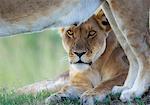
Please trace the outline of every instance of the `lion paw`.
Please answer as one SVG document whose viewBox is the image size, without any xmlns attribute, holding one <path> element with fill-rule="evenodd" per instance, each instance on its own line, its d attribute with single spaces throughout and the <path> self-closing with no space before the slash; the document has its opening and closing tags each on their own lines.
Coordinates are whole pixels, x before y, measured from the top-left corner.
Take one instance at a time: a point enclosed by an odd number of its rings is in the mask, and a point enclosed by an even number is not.
<svg viewBox="0 0 150 105">
<path fill-rule="evenodd" d="M 48 105 L 55 105 L 67 99 L 69 97 L 64 94 L 56 93 L 58 94 L 54 94 L 49 97 L 45 100 L 45 104 Z"/>
<path fill-rule="evenodd" d="M 140 90 L 141 89 L 136 90 L 131 88 L 132 89 L 126 90 L 124 90 L 121 95 L 120 98 L 123 102 L 130 101 L 131 101 L 136 97 L 140 98 L 143 94 L 145 92 Z"/>
<path fill-rule="evenodd" d="M 86 92 L 82 94 L 81 99 L 81 105 L 94 105 L 95 101 L 102 101 L 106 98 L 106 94 L 102 94 L 93 90 L 88 90 L 90 91 L 86 91 Z"/>
<path fill-rule="evenodd" d="M 128 90 L 130 88 L 123 86 L 114 86 L 112 90 L 112 92 L 113 94 L 120 93 L 123 91 Z"/>
<path fill-rule="evenodd" d="M 81 97 L 81 105 L 94 105 L 94 98 L 91 96 L 87 96 L 85 95 Z"/>
</svg>

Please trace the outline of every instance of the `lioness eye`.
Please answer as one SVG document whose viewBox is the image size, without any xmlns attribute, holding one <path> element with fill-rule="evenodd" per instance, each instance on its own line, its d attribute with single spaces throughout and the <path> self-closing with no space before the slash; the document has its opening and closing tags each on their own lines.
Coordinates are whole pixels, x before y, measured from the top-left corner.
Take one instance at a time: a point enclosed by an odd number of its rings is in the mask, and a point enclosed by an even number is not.
<svg viewBox="0 0 150 105">
<path fill-rule="evenodd" d="M 71 30 L 67 30 L 67 34 L 69 37 L 73 37 L 73 33 L 74 34 Z"/>
<path fill-rule="evenodd" d="M 89 31 L 88 38 L 92 38 L 95 37 L 96 33 L 96 31 L 92 30 L 93 31 Z"/>
</svg>

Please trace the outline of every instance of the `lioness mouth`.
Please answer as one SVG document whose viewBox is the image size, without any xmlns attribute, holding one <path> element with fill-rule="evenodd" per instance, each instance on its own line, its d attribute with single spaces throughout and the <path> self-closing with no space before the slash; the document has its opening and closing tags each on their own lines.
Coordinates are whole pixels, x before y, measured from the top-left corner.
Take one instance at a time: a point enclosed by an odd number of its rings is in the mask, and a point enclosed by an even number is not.
<svg viewBox="0 0 150 105">
<path fill-rule="evenodd" d="M 88 62 L 84 62 L 80 60 L 77 62 L 71 62 L 71 64 L 86 64 L 91 65 L 92 63 L 93 62 L 86 63 Z"/>
</svg>

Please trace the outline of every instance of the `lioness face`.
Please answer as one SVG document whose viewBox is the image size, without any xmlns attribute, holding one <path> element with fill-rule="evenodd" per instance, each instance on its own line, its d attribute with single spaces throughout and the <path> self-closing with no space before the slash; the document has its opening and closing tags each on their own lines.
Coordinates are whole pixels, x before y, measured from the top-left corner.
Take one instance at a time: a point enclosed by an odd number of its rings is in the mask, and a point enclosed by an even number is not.
<svg viewBox="0 0 150 105">
<path fill-rule="evenodd" d="M 102 16 L 98 18 L 95 16 L 94 16 L 89 19 L 89 20 L 82 24 L 78 26 L 72 26 L 68 28 L 65 28 L 61 29 L 62 35 L 62 39 L 63 45 L 68 55 L 70 66 L 71 64 L 71 68 L 72 68 L 75 70 L 88 70 L 91 65 L 102 55 L 105 50 L 106 46 L 106 41 L 108 29 L 109 24 L 106 19 L 105 16 Z"/>
</svg>

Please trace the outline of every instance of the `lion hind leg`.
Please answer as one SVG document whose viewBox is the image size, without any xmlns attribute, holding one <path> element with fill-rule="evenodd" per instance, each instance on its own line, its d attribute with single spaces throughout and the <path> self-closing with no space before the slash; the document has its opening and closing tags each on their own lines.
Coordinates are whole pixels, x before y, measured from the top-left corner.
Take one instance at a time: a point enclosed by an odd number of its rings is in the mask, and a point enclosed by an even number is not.
<svg viewBox="0 0 150 105">
<path fill-rule="evenodd" d="M 108 6 L 107 2 L 104 2 L 102 5 L 102 9 L 104 12 L 114 32 L 120 44 L 124 50 L 126 55 L 127 55 L 127 57 L 129 61 L 130 66 L 128 75 L 126 80 L 123 86 L 115 86 L 112 91 L 114 93 L 119 93 L 123 91 L 124 90 L 128 89 L 132 87 L 136 78 L 138 70 L 138 63 L 136 58 L 132 51 L 123 34 L 118 27 L 118 26 L 110 9 L 109 4 Z"/>
<path fill-rule="evenodd" d="M 58 91 L 69 82 L 69 71 L 67 71 L 65 72 L 58 76 L 59 77 L 54 80 L 46 80 L 34 83 L 35 84 L 28 85 L 20 88 L 15 91 L 19 93 L 23 94 L 21 93 L 26 94 L 36 94 L 43 91 L 56 92 Z"/>
<path fill-rule="evenodd" d="M 132 88 L 133 85 L 137 76 L 138 70 L 138 63 L 134 55 L 133 54 L 132 52 L 131 54 L 131 49 L 127 49 L 130 47 L 126 47 L 128 48 L 125 48 L 125 51 L 129 60 L 130 65 L 129 70 L 127 77 L 123 86 L 114 86 L 112 90 L 112 92 L 113 94 L 120 93 L 125 90 Z"/>
<path fill-rule="evenodd" d="M 120 99 L 123 101 L 132 101 L 133 99 L 133 98 L 137 97 L 141 97 L 148 89 L 150 85 L 150 77 L 149 79 L 150 75 L 150 65 L 149 61 L 145 61 L 146 58 L 150 60 L 150 58 L 147 57 L 142 59 L 139 58 L 138 60 L 139 66 L 138 74 L 134 83 L 134 84 L 131 89 L 127 90 L 124 90 L 121 95 Z M 134 73 L 131 73 L 131 75 L 134 75 Z"/>
<path fill-rule="evenodd" d="M 133 100 L 134 97 L 141 97 L 144 93 L 149 88 L 150 84 L 150 78 L 149 80 L 150 72 L 150 50 L 149 43 L 147 43 L 147 37 L 144 36 L 147 36 L 147 33 L 149 34 L 149 32 L 143 32 L 145 34 L 141 34 L 143 33 L 141 32 L 137 33 L 133 31 L 131 33 L 127 34 L 127 39 L 129 43 L 130 47 L 134 53 L 137 59 L 139 66 L 138 74 L 134 83 L 133 87 L 131 89 L 123 91 L 120 98 L 123 101 L 129 101 Z M 133 75 L 134 75 L 134 73 L 130 74 Z"/>
</svg>

